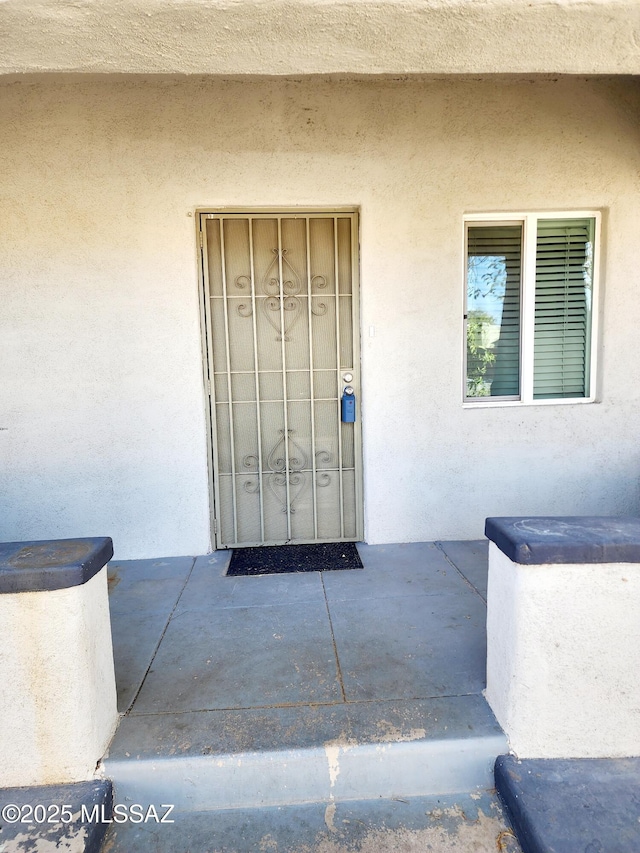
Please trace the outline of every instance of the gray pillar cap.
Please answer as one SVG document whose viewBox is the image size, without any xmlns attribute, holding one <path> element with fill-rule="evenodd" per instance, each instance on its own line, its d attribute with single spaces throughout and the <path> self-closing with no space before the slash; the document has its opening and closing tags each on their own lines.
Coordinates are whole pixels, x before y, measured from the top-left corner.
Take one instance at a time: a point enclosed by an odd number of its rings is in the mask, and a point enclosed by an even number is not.
<svg viewBox="0 0 640 853">
<path fill-rule="evenodd" d="M 63 589 L 81 585 L 90 580 L 113 557 L 113 543 L 110 537 L 86 538 L 0 543 L 0 594 Z"/>
<path fill-rule="evenodd" d="M 640 563 L 640 517 L 577 516 L 573 517 L 495 517 L 486 519 L 485 534 L 512 562 L 532 565 L 559 564 Z"/>
</svg>

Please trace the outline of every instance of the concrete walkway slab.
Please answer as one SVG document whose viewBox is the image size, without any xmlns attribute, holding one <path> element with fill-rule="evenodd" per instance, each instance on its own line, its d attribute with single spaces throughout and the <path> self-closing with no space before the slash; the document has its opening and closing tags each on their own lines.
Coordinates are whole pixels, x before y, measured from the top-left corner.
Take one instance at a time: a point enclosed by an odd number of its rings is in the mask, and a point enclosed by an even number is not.
<svg viewBox="0 0 640 853">
<path fill-rule="evenodd" d="M 330 702 L 341 699 L 333 644 L 324 601 L 287 605 L 180 611 L 170 622 L 152 666 L 131 713 L 150 713 L 248 707 L 282 704 Z"/>
<path fill-rule="evenodd" d="M 487 597 L 487 578 L 488 540 L 460 541 L 445 541 L 437 543 L 447 557 L 470 584 L 475 588 L 485 601 Z"/>
<path fill-rule="evenodd" d="M 345 572 L 329 572 L 322 575 L 328 602 L 352 599 L 360 600 L 403 596 L 456 594 L 465 591 L 467 587 L 459 572 L 452 566 L 441 550 L 432 543 L 409 543 L 378 546 L 359 544 L 358 549 L 366 571 L 354 571 L 349 575 Z"/>
<path fill-rule="evenodd" d="M 486 608 L 480 597 L 463 587 L 456 595 L 422 595 L 339 601 L 330 602 L 331 616 L 347 701 L 434 697 L 447 695 L 480 694 L 485 684 L 486 643 L 485 634 Z"/>
<path fill-rule="evenodd" d="M 186 583 L 195 561 L 193 557 L 179 557 L 154 560 L 112 561 L 108 567 L 109 602 L 112 612 L 116 610 L 123 612 L 161 610 L 171 610 Z"/>
<path fill-rule="evenodd" d="M 116 627 L 125 621 L 125 615 L 111 611 L 112 636 L 116 682 L 118 712 L 123 715 L 129 711 L 142 685 L 169 621 L 170 612 L 156 611 L 142 611 L 126 614 L 127 625 L 126 630 Z"/>
<path fill-rule="evenodd" d="M 230 552 L 218 552 L 225 556 L 211 555 L 197 559 L 188 584 L 183 593 L 176 609 L 176 615 L 186 610 L 213 609 L 233 607 L 253 607 L 279 605 L 283 604 L 292 605 L 309 601 L 324 602 L 324 594 L 320 573 L 307 573 L 260 575 L 248 577 L 224 577 L 230 560 Z"/>
<path fill-rule="evenodd" d="M 190 575 L 194 562 L 193 556 L 152 560 L 112 561 L 108 567 L 109 604 L 111 616 L 118 708 L 122 715 L 129 710 L 141 687 L 149 667 L 155 655 L 172 613 Z"/>
</svg>

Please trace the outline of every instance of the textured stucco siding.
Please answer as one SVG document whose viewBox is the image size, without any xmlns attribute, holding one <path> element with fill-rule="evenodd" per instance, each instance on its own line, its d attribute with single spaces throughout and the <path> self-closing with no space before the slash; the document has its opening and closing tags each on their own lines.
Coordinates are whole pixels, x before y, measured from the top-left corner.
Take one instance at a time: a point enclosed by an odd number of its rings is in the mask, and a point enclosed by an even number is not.
<svg viewBox="0 0 640 853">
<path fill-rule="evenodd" d="M 487 699 L 508 739 L 511 751 L 521 758 L 599 758 L 640 756 L 640 734 L 638 723 L 640 688 L 636 675 L 640 661 L 640 565 L 633 563 L 521 565 L 512 561 L 490 542 L 487 626 Z"/>
<path fill-rule="evenodd" d="M 640 4 L 635 0 L 382 0 L 112 0 L 4 0 L 0 5 L 0 75 L 48 72 L 240 75 L 533 73 L 634 74 L 640 73 Z"/>
<path fill-rule="evenodd" d="M 1 539 L 111 535 L 119 558 L 204 552 L 209 546 L 207 463 L 194 210 L 199 206 L 356 206 L 360 208 L 366 538 L 371 542 L 480 537 L 486 515 L 638 513 L 640 370 L 637 229 L 640 213 L 640 129 L 637 85 L 621 81 L 368 83 L 362 82 L 52 82 L 12 83 L 0 88 L 0 143 L 4 172 L 0 198 L 0 379 Z M 601 402 L 589 405 L 462 409 L 463 214 L 470 211 L 596 209 L 603 211 Z"/>
<path fill-rule="evenodd" d="M 0 594 L 0 623 L 2 627 L 2 646 L 0 650 L 0 675 L 3 687 L 0 697 L 3 737 L 0 746 L 0 787 L 5 788 L 61 784 L 92 779 L 117 726 L 118 719 L 107 585 L 107 570 L 103 567 L 93 578 L 81 585 L 53 590 Z M 19 849 L 9 844 L 4 849 Z"/>
</svg>

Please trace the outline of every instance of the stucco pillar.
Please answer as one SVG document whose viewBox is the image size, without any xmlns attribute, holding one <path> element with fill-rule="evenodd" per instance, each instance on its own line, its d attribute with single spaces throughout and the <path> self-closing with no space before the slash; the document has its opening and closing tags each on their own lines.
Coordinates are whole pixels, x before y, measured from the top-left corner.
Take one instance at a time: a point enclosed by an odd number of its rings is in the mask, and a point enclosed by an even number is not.
<svg viewBox="0 0 640 853">
<path fill-rule="evenodd" d="M 520 758 L 574 758 L 640 756 L 640 518 L 579 517 L 557 518 L 487 518 L 485 533 L 490 540 L 487 627 L 487 684 L 486 697 L 507 736 L 511 749 Z"/>
<path fill-rule="evenodd" d="M 97 538 L 0 544 L 0 623 L 2 634 L 0 645 L 0 788 L 65 783 L 91 779 L 115 731 L 118 718 L 107 590 L 106 564 L 113 554 L 111 538 Z"/>
</svg>

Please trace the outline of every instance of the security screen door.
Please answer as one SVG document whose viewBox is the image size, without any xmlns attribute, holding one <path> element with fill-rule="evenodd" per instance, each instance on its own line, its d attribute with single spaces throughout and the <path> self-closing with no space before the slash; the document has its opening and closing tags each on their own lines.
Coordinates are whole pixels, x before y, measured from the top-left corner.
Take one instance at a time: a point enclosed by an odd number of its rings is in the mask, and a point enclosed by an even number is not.
<svg viewBox="0 0 640 853">
<path fill-rule="evenodd" d="M 357 222 L 355 213 L 236 214 L 200 213 L 208 376 L 211 405 L 211 438 L 216 548 L 362 539 L 358 277 L 357 270 Z M 347 423 L 341 421 L 341 397 L 349 385 L 355 391 L 356 421 Z"/>
</svg>

